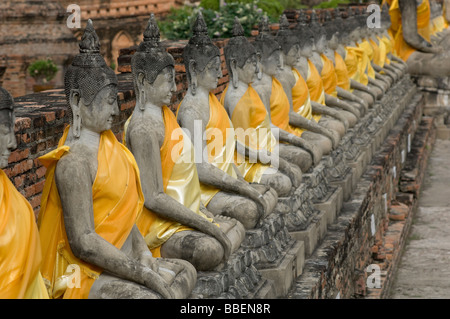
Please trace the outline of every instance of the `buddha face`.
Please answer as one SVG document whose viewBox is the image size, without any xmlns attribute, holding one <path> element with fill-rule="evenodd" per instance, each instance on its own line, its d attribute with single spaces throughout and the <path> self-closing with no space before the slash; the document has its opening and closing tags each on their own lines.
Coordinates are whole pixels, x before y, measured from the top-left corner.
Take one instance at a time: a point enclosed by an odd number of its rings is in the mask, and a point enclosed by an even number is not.
<svg viewBox="0 0 450 319">
<path fill-rule="evenodd" d="M 82 127 L 91 131 L 98 133 L 112 129 L 113 117 L 119 114 L 117 99 L 117 85 L 113 84 L 109 84 L 99 91 L 90 105 L 85 105 L 82 98 L 77 105 L 72 98 L 72 102 L 71 106 L 75 116 L 79 115 L 81 118 Z"/>
<path fill-rule="evenodd" d="M 281 56 L 281 50 L 274 50 L 266 60 L 264 64 L 264 72 L 269 75 L 274 77 L 277 73 L 278 68 L 282 68 L 283 64 Z"/>
<path fill-rule="evenodd" d="M 217 55 L 216 57 L 212 59 L 206 66 L 204 70 L 196 73 L 197 79 L 197 85 L 206 89 L 209 91 L 213 90 L 217 87 L 219 79 L 222 77 L 221 63 L 220 59 Z"/>
<path fill-rule="evenodd" d="M 144 78 L 142 81 L 142 74 L 139 75 L 140 80 L 139 81 L 143 86 L 145 92 L 146 100 L 154 105 L 162 107 L 162 106 L 170 104 L 173 94 L 176 90 L 175 75 L 175 70 L 173 66 L 167 66 L 160 72 L 152 84 L 151 84 Z"/>
<path fill-rule="evenodd" d="M 322 36 L 321 35 L 317 41 L 315 41 L 315 50 L 320 53 L 324 52 L 325 51 L 327 47 L 327 42 L 326 37 L 327 36 L 323 35 Z"/>
<path fill-rule="evenodd" d="M 313 55 L 314 41 L 312 37 L 310 39 L 306 40 L 304 45 L 301 48 L 301 53 L 305 58 L 309 58 Z"/>
<path fill-rule="evenodd" d="M 286 57 L 285 61 L 286 65 L 293 66 L 297 64 L 299 62 L 300 58 L 300 47 L 299 45 L 296 45 L 292 46 L 286 56 Z"/>
<path fill-rule="evenodd" d="M 255 75 L 259 72 L 258 59 L 257 55 L 256 54 L 252 54 L 245 62 L 243 66 L 241 67 L 237 66 L 236 69 L 237 75 L 239 80 L 243 82 L 243 83 L 250 84 L 254 81 L 255 77 Z"/>
<path fill-rule="evenodd" d="M 5 109 L 0 111 L 0 168 L 4 168 L 8 165 L 8 161 L 12 150 L 13 150 L 17 147 L 16 140 L 14 133 L 14 124 L 15 120 L 13 112 L 9 109 Z"/>
<path fill-rule="evenodd" d="M 328 47 L 333 50 L 335 50 L 337 49 L 339 44 L 339 40 L 338 33 L 334 33 L 331 37 L 331 38 L 328 42 Z"/>
</svg>

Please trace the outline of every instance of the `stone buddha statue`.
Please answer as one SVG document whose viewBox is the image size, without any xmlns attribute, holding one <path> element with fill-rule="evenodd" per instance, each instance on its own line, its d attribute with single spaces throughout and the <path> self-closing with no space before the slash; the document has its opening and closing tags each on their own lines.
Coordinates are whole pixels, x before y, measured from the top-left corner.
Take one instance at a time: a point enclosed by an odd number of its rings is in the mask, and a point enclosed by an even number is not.
<svg viewBox="0 0 450 319">
<path fill-rule="evenodd" d="M 270 34 L 267 17 L 263 17 L 259 24 L 259 33 L 254 42 L 255 49 L 261 55 L 261 60 L 259 65 L 260 69 L 257 77 L 252 85 L 259 95 L 268 112 L 272 128 L 277 132 L 280 140 L 279 147 L 279 152 L 280 156 L 288 161 L 297 165 L 305 172 L 313 165 L 317 164 L 323 156 L 322 150 L 316 145 L 298 136 L 300 134 L 289 127 L 289 114 L 290 108 L 289 101 L 282 85 L 276 77 L 279 68 L 283 68 L 283 63 L 281 55 L 281 47 Z"/>
<path fill-rule="evenodd" d="M 355 18 L 360 27 L 356 29 L 359 31 L 359 38 L 355 42 L 358 47 L 363 49 L 366 54 L 367 54 L 369 63 L 368 64 L 367 72 L 369 81 L 370 84 L 381 89 L 383 95 L 387 90 L 392 84 L 392 79 L 386 74 L 379 73 L 383 70 L 374 63 L 378 59 L 377 55 L 379 55 L 379 48 L 373 44 L 373 40 L 371 43 L 370 38 L 371 32 L 367 25 L 368 13 L 364 14 L 360 14 L 355 16 Z"/>
<path fill-rule="evenodd" d="M 185 96 L 178 108 L 177 115 L 177 120 L 180 126 L 187 129 L 190 134 L 192 142 L 201 141 L 203 156 L 207 150 L 207 155 L 196 162 L 197 170 L 200 182 L 202 202 L 213 215 L 224 215 L 234 218 L 242 223 L 246 229 L 251 229 L 258 225 L 261 220 L 271 213 L 277 202 L 278 196 L 275 190 L 264 184 L 250 184 L 244 179 L 234 163 L 236 146 L 234 130 L 228 114 L 213 92 L 217 87 L 218 81 L 222 76 L 220 56 L 220 51 L 212 42 L 208 35 L 206 24 L 200 12 L 193 26 L 193 35 L 184 49 L 183 56 L 189 86 Z M 196 125 L 202 129 L 197 131 Z"/>
<path fill-rule="evenodd" d="M 350 27 L 349 19 L 342 19 L 341 15 L 337 14 L 334 20 L 340 31 L 333 36 L 330 37 L 328 43 L 328 49 L 324 53 L 331 59 L 334 57 L 335 68 L 337 73 L 339 86 L 342 88 L 350 88 L 348 89 L 353 95 L 362 99 L 364 105 L 370 107 L 372 106 L 377 98 L 377 94 L 368 86 L 362 83 L 359 67 L 360 61 L 362 59 L 363 53 L 361 49 L 348 46 L 352 43 L 350 39 L 349 35 L 353 30 L 353 26 Z M 343 60 L 344 64 L 341 64 L 341 60 Z M 329 35 L 333 32 L 327 32 Z M 335 51 L 334 55 L 332 51 Z"/>
<path fill-rule="evenodd" d="M 48 293 L 40 271 L 42 260 L 40 240 L 33 209 L 26 199 L 20 194 L 2 169 L 8 166 L 8 161 L 11 151 L 17 147 L 14 131 L 14 102 L 8 91 L 0 87 L 0 208 L 0 299 L 48 299 Z"/>
<path fill-rule="evenodd" d="M 346 118 L 349 123 L 349 127 L 353 127 L 361 116 L 359 109 L 345 100 L 338 98 L 337 89 L 337 79 L 333 63 L 328 58 L 324 53 L 328 46 L 327 35 L 324 28 L 319 24 L 317 16 L 314 9 L 311 15 L 311 21 L 309 25 L 311 32 L 314 36 L 314 44 L 311 57 L 309 60 L 313 63 L 322 80 L 324 95 L 324 103 L 325 105 L 337 110 Z"/>
<path fill-rule="evenodd" d="M 309 91 L 313 117 L 317 123 L 339 133 L 340 138 L 344 135 L 349 125 L 348 121 L 343 114 L 340 113 L 338 109 L 332 108 L 325 105 L 325 92 L 321 76 L 311 59 L 314 52 L 314 35 L 306 23 L 306 16 L 301 10 L 296 25 L 293 29 L 293 31 L 300 41 L 300 58 L 298 58 L 295 64 L 295 68 L 302 77 L 306 83 Z"/>
<path fill-rule="evenodd" d="M 344 40 L 345 44 L 344 56 L 343 57 L 348 70 L 351 81 L 351 86 L 356 89 L 354 92 L 357 96 L 366 97 L 360 92 L 362 91 L 371 94 L 373 99 L 369 105 L 373 104 L 374 101 L 382 97 L 384 88 L 375 79 L 375 71 L 372 66 L 369 57 L 368 52 L 370 44 L 366 41 L 364 44 L 364 48 L 359 46 L 357 42 L 362 43 L 362 38 L 360 32 L 361 28 L 360 23 L 351 11 L 348 18 L 344 20 L 345 22 L 343 26 L 347 35 Z"/>
<path fill-rule="evenodd" d="M 144 201 L 138 168 L 132 155 L 116 138 L 110 129 L 114 116 L 119 114 L 117 99 L 117 79 L 115 73 L 108 67 L 100 53 L 100 44 L 90 19 L 80 43 L 80 51 L 65 73 L 65 90 L 69 111 L 72 116 L 70 125 L 66 127 L 57 148 L 39 159 L 47 168 L 46 177 L 38 223 L 43 255 L 41 270 L 51 298 L 183 298 L 188 297 L 196 282 L 196 272 L 194 266 L 183 260 L 154 258 L 150 253 L 144 239 L 136 225 L 136 221 L 142 212 Z"/>
<path fill-rule="evenodd" d="M 394 40 L 394 49 L 396 53 L 401 59 L 407 63 L 408 69 L 408 73 L 415 75 L 426 75 L 442 77 L 446 77 L 450 74 L 449 51 L 442 49 L 447 47 L 445 39 L 438 41 L 432 41 L 430 29 L 430 5 L 428 0 L 406 1 L 408 0 L 400 0 L 396 1 L 386 1 L 389 6 L 389 13 L 391 17 L 391 23 L 390 32 Z"/>
<path fill-rule="evenodd" d="M 313 118 L 310 96 L 306 81 L 295 67 L 300 58 L 300 41 L 297 35 L 292 32 L 289 28 L 289 22 L 284 14 L 280 19 L 280 28 L 275 39 L 281 45 L 281 54 L 284 64 L 284 68 L 279 68 L 276 77 L 282 85 L 289 100 L 290 109 L 289 114 L 289 126 L 303 138 L 319 146 L 324 154 L 329 154 L 332 148 L 332 141 L 337 142 L 340 138 L 337 132 L 324 127 L 316 122 Z"/>
<path fill-rule="evenodd" d="M 181 258 L 193 264 L 197 270 L 212 270 L 226 261 L 231 253 L 239 248 L 245 234 L 245 229 L 239 221 L 225 216 L 215 216 L 205 208 L 201 201 L 201 190 L 194 152 L 194 146 L 185 130 L 181 129 L 172 111 L 167 107 L 176 88 L 173 57 L 161 46 L 159 30 L 153 14 L 144 33 L 144 38 L 131 60 L 133 80 L 136 94 L 136 105 L 132 115 L 125 124 L 124 142 L 133 154 L 139 167 L 143 192 L 145 199 L 143 212 L 137 220 L 136 223 L 153 255 L 168 258 Z"/>
<path fill-rule="evenodd" d="M 302 179 L 302 172 L 299 167 L 278 156 L 278 142 L 273 134 L 268 113 L 257 91 L 253 88 L 253 84 L 259 71 L 258 62 L 259 57 L 254 47 L 244 35 L 244 31 L 236 17 L 233 29 L 233 36 L 228 42 L 224 49 L 225 59 L 230 80 L 223 93 L 220 100 L 226 110 L 235 130 L 236 140 L 236 165 L 244 179 L 249 182 L 269 185 L 274 188 L 280 197 L 286 197 L 299 186 Z"/>
</svg>

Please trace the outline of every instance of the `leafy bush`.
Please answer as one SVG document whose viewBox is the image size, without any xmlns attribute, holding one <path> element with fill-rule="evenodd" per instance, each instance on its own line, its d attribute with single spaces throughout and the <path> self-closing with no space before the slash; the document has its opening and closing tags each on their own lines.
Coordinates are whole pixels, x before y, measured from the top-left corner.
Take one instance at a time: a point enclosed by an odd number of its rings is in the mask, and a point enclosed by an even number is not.
<svg viewBox="0 0 450 319">
<path fill-rule="evenodd" d="M 250 36 L 253 26 L 257 25 L 263 15 L 268 15 L 259 5 L 267 0 L 242 0 L 249 3 L 235 2 L 230 2 L 221 7 L 217 10 L 201 7 L 184 7 L 177 9 L 171 9 L 165 20 L 159 22 L 159 28 L 164 37 L 171 40 L 182 39 L 188 39 L 191 35 L 191 28 L 196 18 L 199 11 L 201 10 L 207 26 L 210 37 L 215 38 L 228 38 L 232 36 L 232 31 L 235 15 L 239 18 L 246 36 Z M 208 6 L 212 5 L 212 0 L 204 1 Z M 271 19 L 271 21 L 277 21 L 278 17 L 275 19 Z"/>
<path fill-rule="evenodd" d="M 46 60 L 38 60 L 34 62 L 29 66 L 28 71 L 31 77 L 35 78 L 38 81 L 42 81 L 45 83 L 51 81 L 55 76 L 58 70 L 58 67 L 54 64 L 52 60 L 48 59 Z"/>
<path fill-rule="evenodd" d="M 330 1 L 325 1 L 313 7 L 319 9 L 335 8 L 340 4 L 346 4 L 350 3 L 350 0 L 328 0 Z"/>
</svg>

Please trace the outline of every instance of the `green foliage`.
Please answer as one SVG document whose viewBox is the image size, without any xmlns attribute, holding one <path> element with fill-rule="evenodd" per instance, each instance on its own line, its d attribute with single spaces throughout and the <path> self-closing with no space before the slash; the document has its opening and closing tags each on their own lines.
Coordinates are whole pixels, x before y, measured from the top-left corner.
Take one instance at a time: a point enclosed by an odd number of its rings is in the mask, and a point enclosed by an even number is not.
<svg viewBox="0 0 450 319">
<path fill-rule="evenodd" d="M 335 8 L 340 4 L 346 4 L 350 3 L 350 0 L 328 0 L 330 1 L 325 1 L 313 7 L 314 8 L 320 9 Z"/>
<path fill-rule="evenodd" d="M 191 35 L 191 28 L 196 18 L 199 11 L 201 10 L 207 26 L 210 37 L 215 38 L 228 38 L 232 36 L 232 31 L 235 15 L 239 18 L 241 24 L 245 32 L 246 36 L 250 36 L 253 26 L 257 25 L 264 13 L 269 16 L 265 11 L 258 6 L 258 4 L 269 0 L 242 0 L 249 3 L 237 2 L 230 2 L 221 7 L 217 10 L 201 7 L 192 8 L 187 6 L 176 9 L 171 9 L 165 20 L 158 22 L 161 33 L 166 38 L 171 40 L 182 39 L 188 39 Z M 210 6 L 213 1 L 206 1 Z M 271 20 L 277 21 L 279 17 Z"/>
<path fill-rule="evenodd" d="M 220 1 L 218 0 L 201 0 L 199 6 L 205 9 L 208 9 L 218 11 L 220 6 Z"/>
<path fill-rule="evenodd" d="M 29 66 L 28 71 L 31 77 L 32 77 L 39 81 L 39 80 L 43 80 L 44 82 L 48 82 L 52 80 L 55 76 L 58 70 L 58 68 L 54 63 L 52 60 L 48 59 L 46 60 L 38 60 L 34 62 Z"/>
</svg>

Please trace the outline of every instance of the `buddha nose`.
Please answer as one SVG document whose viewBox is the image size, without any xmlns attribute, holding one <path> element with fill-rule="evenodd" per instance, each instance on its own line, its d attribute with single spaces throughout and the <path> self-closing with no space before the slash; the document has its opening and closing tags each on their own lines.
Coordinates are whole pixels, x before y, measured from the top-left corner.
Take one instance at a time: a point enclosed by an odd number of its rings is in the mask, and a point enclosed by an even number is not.
<svg viewBox="0 0 450 319">
<path fill-rule="evenodd" d="M 17 144 L 16 139 L 14 132 L 14 129 L 12 129 L 9 135 L 8 145 L 7 146 L 9 150 L 13 150 L 17 148 Z"/>
</svg>

